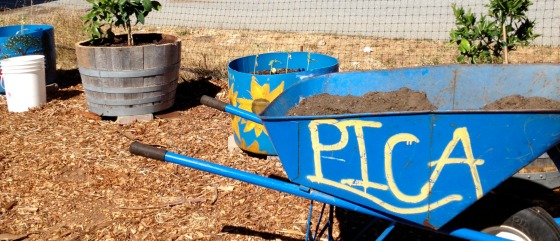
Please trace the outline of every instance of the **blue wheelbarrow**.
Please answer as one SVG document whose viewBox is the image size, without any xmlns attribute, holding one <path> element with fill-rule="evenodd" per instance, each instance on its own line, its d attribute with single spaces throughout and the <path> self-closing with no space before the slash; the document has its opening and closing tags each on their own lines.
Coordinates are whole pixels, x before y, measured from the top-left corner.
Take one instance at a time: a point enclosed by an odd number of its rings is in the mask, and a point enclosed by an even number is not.
<svg viewBox="0 0 560 241">
<path fill-rule="evenodd" d="M 281 94 L 259 116 L 206 96 L 201 99 L 201 103 L 264 125 L 287 175 L 288 181 L 278 180 L 219 165 L 135 142 L 129 147 L 132 153 L 185 166 L 220 175 L 380 218 L 393 222 L 376 240 L 383 240 L 397 222 L 469 240 L 560 240 L 559 218 L 554 218 L 541 207 L 519 205 L 499 214 L 493 212 L 506 204 L 496 202 L 482 209 L 483 215 L 472 225 L 461 217 L 482 199 L 490 194 L 501 184 L 544 153 L 548 152 L 557 157 L 560 143 L 560 109 L 482 110 L 484 106 L 506 96 L 541 97 L 560 102 L 560 65 L 451 65 L 359 72 L 350 72 L 322 75 L 298 82 Z M 311 116 L 286 116 L 287 112 L 303 99 L 320 94 L 361 96 L 371 91 L 388 92 L 404 88 L 424 92 L 437 110 L 425 111 L 369 113 Z M 505 199 L 508 205 L 514 200 Z"/>
</svg>

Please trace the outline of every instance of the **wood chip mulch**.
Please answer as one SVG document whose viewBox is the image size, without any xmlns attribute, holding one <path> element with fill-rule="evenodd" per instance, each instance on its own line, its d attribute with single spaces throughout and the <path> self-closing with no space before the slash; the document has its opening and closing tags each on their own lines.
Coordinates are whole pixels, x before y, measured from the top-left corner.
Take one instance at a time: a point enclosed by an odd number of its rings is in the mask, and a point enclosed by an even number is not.
<svg viewBox="0 0 560 241">
<path fill-rule="evenodd" d="M 165 115 L 152 121 L 120 125 L 113 120 L 100 117 L 89 112 L 82 87 L 80 83 L 67 87 L 49 95 L 47 103 L 35 109 L 21 113 L 8 112 L 5 95 L 0 98 L 0 235 L 0 239 L 12 240 L 18 237 L 36 240 L 246 240 L 253 233 L 261 236 L 303 238 L 308 204 L 306 200 L 193 169 L 136 156 L 129 153 L 129 145 L 134 141 L 161 146 L 178 153 L 262 175 L 284 175 L 281 164 L 262 158 L 252 157 L 240 151 L 228 151 L 227 139 L 231 132 L 230 115 L 194 103 L 196 96 L 187 96 L 197 91 L 179 91 L 176 106 Z M 216 79 L 204 83 L 220 90 L 216 96 L 225 101 L 227 92 Z"/>
<path fill-rule="evenodd" d="M 122 125 L 109 118 L 102 118 L 89 112 L 82 85 L 78 82 L 61 87 L 58 91 L 49 94 L 47 104 L 23 113 L 8 112 L 5 95 L 0 97 L 0 240 L 304 240 L 309 200 L 197 170 L 133 155 L 127 150 L 133 141 L 164 147 L 170 151 L 264 176 L 286 176 L 279 161 L 249 155 L 240 151 L 228 151 L 227 139 L 231 132 L 230 115 L 198 104 L 198 97 L 203 94 L 214 95 L 223 101 L 227 101 L 227 81 L 213 78 L 180 83 L 175 107 L 151 121 Z M 365 225 L 367 217 L 337 211 L 337 215 L 344 215 L 356 224 L 347 225 L 335 220 L 334 235 L 337 240 L 351 240 L 343 238 L 345 234 L 356 234 L 358 225 Z M 416 240 L 435 240 L 432 235 L 404 228 L 392 240 L 400 240 L 403 234 Z M 367 241 L 384 229 L 374 228 L 365 233 Z M 380 221 L 375 224 L 383 228 L 388 223 Z"/>
</svg>

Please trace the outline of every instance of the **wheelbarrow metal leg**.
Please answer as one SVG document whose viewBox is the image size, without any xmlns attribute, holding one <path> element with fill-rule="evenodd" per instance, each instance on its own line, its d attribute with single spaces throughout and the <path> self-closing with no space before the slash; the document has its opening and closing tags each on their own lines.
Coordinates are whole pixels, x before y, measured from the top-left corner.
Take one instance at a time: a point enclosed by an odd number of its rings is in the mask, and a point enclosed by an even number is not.
<svg viewBox="0 0 560 241">
<path fill-rule="evenodd" d="M 321 227 L 322 222 L 325 211 L 327 204 L 323 204 L 316 223 L 314 231 L 313 231 L 311 226 L 313 217 L 313 206 L 314 201 L 311 200 L 309 209 L 308 218 L 306 226 L 306 236 L 305 241 L 319 241 L 324 234 L 326 230 L 327 234 L 327 240 L 334 241 L 332 234 L 332 230 L 334 217 L 334 208 L 332 205 L 328 205 L 329 208 L 326 223 Z"/>
<path fill-rule="evenodd" d="M 309 211 L 308 216 L 307 222 L 306 225 L 306 234 L 305 241 L 309 241 L 311 240 L 313 235 L 311 233 L 311 224 L 313 209 L 313 199 L 310 203 Z"/>
<path fill-rule="evenodd" d="M 396 224 L 395 220 L 394 222 L 393 220 L 392 222 L 382 233 L 376 240 L 377 241 L 381 241 L 385 239 L 394 228 Z"/>
</svg>

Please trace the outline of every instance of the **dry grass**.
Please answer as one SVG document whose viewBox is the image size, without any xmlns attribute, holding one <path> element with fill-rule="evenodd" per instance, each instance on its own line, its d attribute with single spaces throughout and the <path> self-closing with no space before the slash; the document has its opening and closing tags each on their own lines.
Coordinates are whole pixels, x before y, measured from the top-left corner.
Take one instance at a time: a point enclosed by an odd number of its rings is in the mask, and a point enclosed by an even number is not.
<svg viewBox="0 0 560 241">
<path fill-rule="evenodd" d="M 165 147 L 171 151 L 265 176 L 285 176 L 279 162 L 248 155 L 242 152 L 228 151 L 226 140 L 230 132 L 230 115 L 197 105 L 197 97 L 203 94 L 212 94 L 223 100 L 227 99 L 226 63 L 233 58 L 254 53 L 302 48 L 336 56 L 341 62 L 341 71 L 375 69 L 422 65 L 453 63 L 454 49 L 441 42 L 417 40 L 395 40 L 355 36 L 344 36 L 317 34 L 301 34 L 237 30 L 138 27 L 137 31 L 156 31 L 175 34 L 183 40 L 182 76 L 172 117 L 121 125 L 109 120 L 91 120 L 77 70 L 73 44 L 86 38 L 81 31 L 80 13 L 55 10 L 46 15 L 36 14 L 26 22 L 54 25 L 60 90 L 50 94 L 45 105 L 23 113 L 8 113 L 5 98 L 0 99 L 0 234 L 21 235 L 29 240 L 303 240 L 308 201 L 300 198 L 237 181 L 168 163 L 163 163 L 132 155 L 126 150 L 133 140 Z M 511 62 L 560 62 L 558 48 L 531 47 L 518 52 Z M 338 240 L 348 240 L 345 235 L 352 235 L 368 218 L 337 209 L 337 216 L 354 222 L 349 224 L 336 220 L 334 233 Z M 398 226 L 396 233 L 389 236 L 387 240 L 447 240 L 451 239 Z M 17 16 L 2 15 L 0 26 L 19 22 Z M 365 234 L 371 237 L 379 233 L 385 222 L 379 222 Z M 374 50 L 366 54 L 361 50 L 368 45 Z"/>
</svg>

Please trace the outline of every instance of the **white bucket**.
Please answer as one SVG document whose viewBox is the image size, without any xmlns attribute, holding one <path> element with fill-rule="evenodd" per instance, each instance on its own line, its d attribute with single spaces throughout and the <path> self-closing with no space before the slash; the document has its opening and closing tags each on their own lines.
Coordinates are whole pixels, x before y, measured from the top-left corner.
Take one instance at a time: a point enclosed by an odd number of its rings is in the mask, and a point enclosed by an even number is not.
<svg viewBox="0 0 560 241">
<path fill-rule="evenodd" d="M 5 59 L 0 61 L 0 66 L 6 67 L 15 66 L 29 66 L 38 63 L 45 63 L 45 60 L 44 55 L 27 55 L 23 56 L 19 56 Z"/>
<path fill-rule="evenodd" d="M 5 59 L 0 61 L 0 67 L 2 70 L 2 75 L 0 81 L 5 90 L 8 107 L 8 111 L 13 112 L 23 112 L 27 111 L 31 108 L 37 107 L 46 102 L 45 66 L 44 56 L 42 55 L 30 55 L 26 56 L 21 56 Z"/>
</svg>

